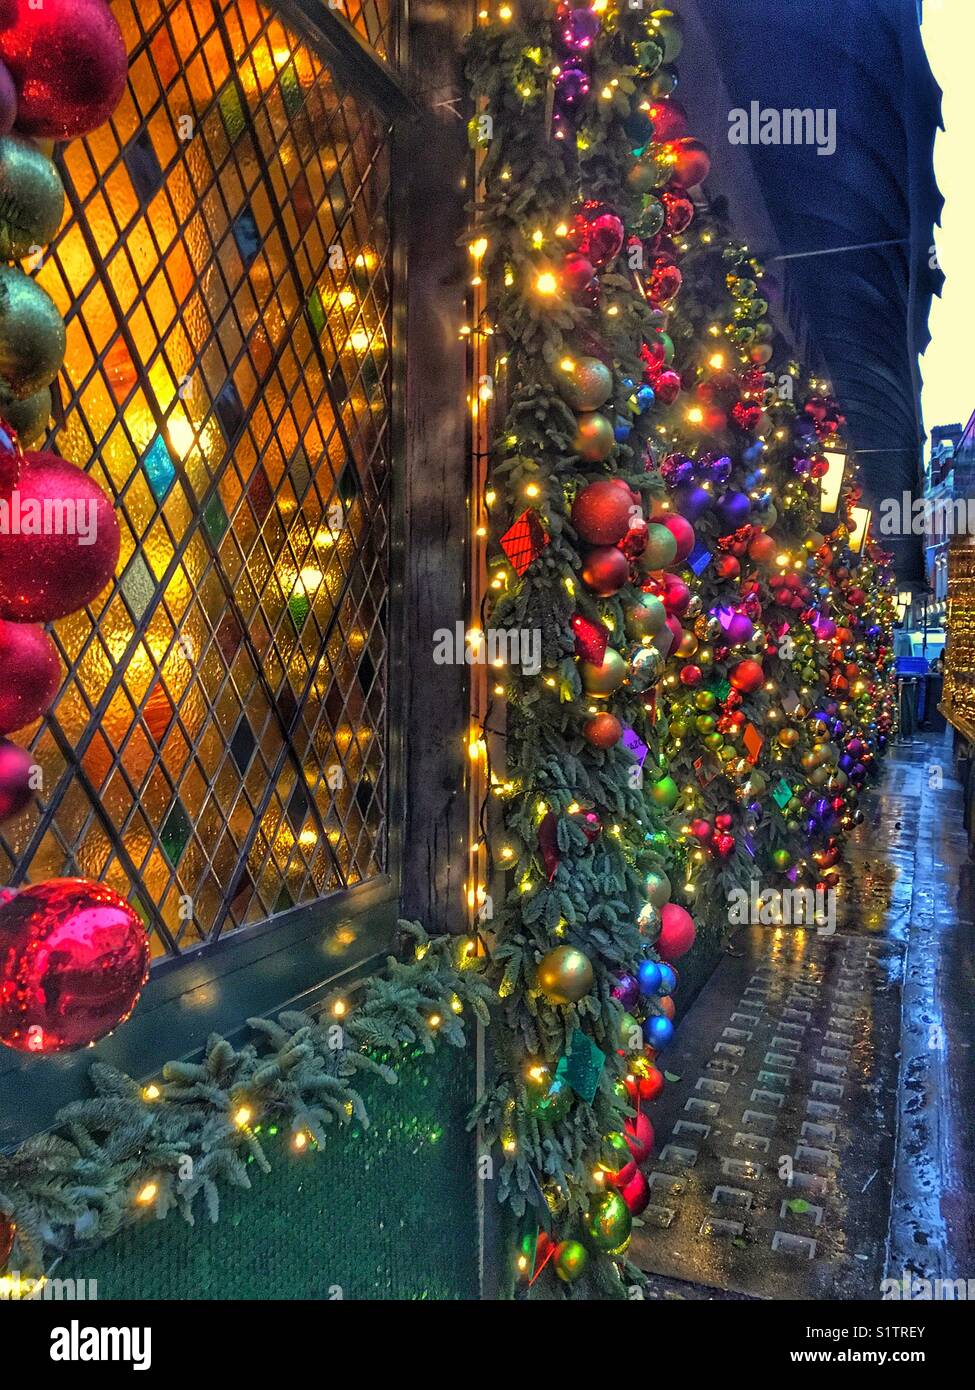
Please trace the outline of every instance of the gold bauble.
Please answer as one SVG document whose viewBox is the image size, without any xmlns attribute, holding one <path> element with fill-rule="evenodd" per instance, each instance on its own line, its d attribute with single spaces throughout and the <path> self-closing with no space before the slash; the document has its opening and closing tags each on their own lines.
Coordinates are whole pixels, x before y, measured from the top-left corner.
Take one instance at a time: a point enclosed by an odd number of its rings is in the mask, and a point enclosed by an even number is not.
<svg viewBox="0 0 975 1390">
<path fill-rule="evenodd" d="M 590 992 L 594 979 L 592 963 L 586 955 L 572 946 L 561 946 L 547 952 L 538 965 L 536 978 L 538 987 L 549 1003 L 564 1005 L 578 1002 Z"/>
</svg>

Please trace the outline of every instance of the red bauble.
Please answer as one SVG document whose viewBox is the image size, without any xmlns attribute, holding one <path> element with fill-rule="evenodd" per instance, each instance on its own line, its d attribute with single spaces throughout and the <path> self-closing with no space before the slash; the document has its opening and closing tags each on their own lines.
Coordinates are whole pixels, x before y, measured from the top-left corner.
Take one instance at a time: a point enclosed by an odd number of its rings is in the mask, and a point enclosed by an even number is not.
<svg viewBox="0 0 975 1390">
<path fill-rule="evenodd" d="M 710 155 L 705 145 L 700 141 L 691 137 L 676 139 L 670 146 L 670 150 L 675 160 L 671 177 L 673 184 L 680 189 L 692 188 L 701 183 L 708 175 L 711 165 Z"/>
<path fill-rule="evenodd" d="M 693 688 L 700 685 L 703 678 L 703 674 L 701 668 L 694 664 L 689 664 L 684 666 L 680 670 L 679 675 L 680 683 L 689 688 Z"/>
<path fill-rule="evenodd" d="M 669 963 L 685 954 L 693 946 L 696 935 L 696 929 L 693 919 L 685 909 L 674 903 L 667 903 L 661 910 L 661 930 L 656 943 L 656 949 L 661 958 Z"/>
<path fill-rule="evenodd" d="M 32 794 L 30 782 L 33 763 L 28 753 L 16 745 L 5 740 L 0 740 L 0 823 L 19 815 L 30 801 Z"/>
<path fill-rule="evenodd" d="M 0 909 L 0 1043 L 17 1050 L 47 1054 L 81 1049 L 105 1036 L 130 1016 L 149 974 L 149 944 L 143 924 L 131 906 L 112 889 L 81 879 L 60 879 L 26 887 Z"/>
<path fill-rule="evenodd" d="M 672 235 L 678 235 L 688 227 L 693 219 L 694 213 L 694 206 L 690 199 L 681 193 L 666 191 L 660 196 L 665 209 L 665 230 Z"/>
<path fill-rule="evenodd" d="M 732 555 L 726 554 L 719 557 L 715 563 L 715 568 L 719 577 L 723 579 L 729 579 L 737 577 L 740 573 L 740 564 L 738 559 Z"/>
<path fill-rule="evenodd" d="M 4 1213 L 0 1211 L 0 1273 L 4 1270 L 12 1252 L 14 1239 L 16 1232 L 16 1224 Z"/>
<path fill-rule="evenodd" d="M 647 295 L 651 305 L 657 307 L 669 304 L 680 291 L 683 279 L 682 273 L 677 265 L 662 258 L 653 268 L 646 282 Z"/>
<path fill-rule="evenodd" d="M 574 500 L 571 511 L 571 521 L 581 540 L 590 545 L 599 546 L 614 545 L 623 539 L 629 529 L 634 510 L 634 504 L 628 487 L 621 487 L 618 480 L 605 479 L 591 483 L 581 489 Z"/>
<path fill-rule="evenodd" d="M 664 405 L 671 405 L 676 400 L 681 388 L 681 377 L 676 371 L 668 369 L 660 372 L 653 384 L 658 401 Z"/>
<path fill-rule="evenodd" d="M 679 618 L 685 615 L 690 604 L 692 595 L 687 585 L 678 576 L 667 573 L 664 577 L 664 584 L 663 601 L 668 611 Z"/>
<path fill-rule="evenodd" d="M 729 674 L 729 681 L 735 689 L 746 694 L 755 693 L 762 685 L 764 681 L 764 672 L 760 663 L 751 659 L 744 659 L 736 664 Z"/>
<path fill-rule="evenodd" d="M 583 727 L 583 734 L 587 742 L 592 746 L 603 749 L 611 748 L 618 743 L 623 733 L 623 725 L 617 717 L 607 712 L 601 712 L 589 720 Z"/>
<path fill-rule="evenodd" d="M 662 1073 L 655 1067 L 650 1067 L 645 1075 L 638 1076 L 634 1075 L 627 1076 L 624 1083 L 631 1103 L 635 1105 L 638 1099 L 642 1102 L 649 1102 L 655 1099 L 664 1088 L 665 1083 Z"/>
<path fill-rule="evenodd" d="M 128 59 L 121 32 L 105 0 L 44 0 L 41 5 L 28 0 L 0 0 L 0 59 L 6 64 L 18 92 L 17 128 L 28 135 L 59 140 L 74 138 L 94 131 L 112 115 L 125 89 Z"/>
<path fill-rule="evenodd" d="M 690 826 L 691 834 L 697 839 L 702 842 L 706 841 L 711 837 L 712 829 L 710 822 L 705 819 L 698 818 L 691 821 Z"/>
<path fill-rule="evenodd" d="M 778 549 L 776 542 L 769 534 L 759 532 L 751 541 L 748 546 L 748 557 L 757 564 L 768 566 L 773 565 Z"/>
<path fill-rule="evenodd" d="M 19 461 L 9 452 L 0 455 L 3 480 L 0 497 L 10 511 L 11 523 L 0 550 L 0 617 L 20 622 L 50 622 L 83 608 L 103 590 L 114 574 L 120 551 L 120 529 L 111 501 L 90 477 L 72 464 L 51 453 L 27 453 Z"/>
<path fill-rule="evenodd" d="M 15 624 L 0 620 L 0 736 L 6 735 L 32 723 L 47 711 L 61 684 L 61 668 L 54 642 L 40 626 Z M 0 555 L 7 541 L 5 537 Z"/>
<path fill-rule="evenodd" d="M 624 1133 L 627 1144 L 636 1164 L 644 1162 L 650 1155 L 654 1141 L 654 1133 L 652 1125 L 646 1115 L 641 1111 L 632 1119 L 626 1119 L 624 1126 Z"/>
<path fill-rule="evenodd" d="M 562 269 L 562 280 L 568 292 L 573 295 L 580 294 L 587 290 L 594 280 L 594 267 L 587 257 L 580 253 L 572 252 L 566 256 Z"/>
<path fill-rule="evenodd" d="M 687 134 L 689 124 L 687 113 L 681 104 L 673 98 L 662 97 L 652 101 L 646 113 L 654 124 L 654 142 L 667 142 L 681 138 Z"/>
<path fill-rule="evenodd" d="M 641 1214 L 650 1202 L 651 1193 L 648 1180 L 638 1167 L 634 1167 L 633 1171 L 626 1182 L 618 1182 L 616 1186 L 619 1193 L 631 1214 L 635 1216 Z"/>
<path fill-rule="evenodd" d="M 608 597 L 617 593 L 629 579 L 630 564 L 626 556 L 614 546 L 601 546 L 588 552 L 581 574 L 582 579 L 586 586 L 599 597 Z"/>
<path fill-rule="evenodd" d="M 669 529 L 674 536 L 677 543 L 677 550 L 675 563 L 679 563 L 686 559 L 693 549 L 696 539 L 693 526 L 683 516 L 676 514 L 668 514 L 660 519 L 662 524 Z"/>
</svg>

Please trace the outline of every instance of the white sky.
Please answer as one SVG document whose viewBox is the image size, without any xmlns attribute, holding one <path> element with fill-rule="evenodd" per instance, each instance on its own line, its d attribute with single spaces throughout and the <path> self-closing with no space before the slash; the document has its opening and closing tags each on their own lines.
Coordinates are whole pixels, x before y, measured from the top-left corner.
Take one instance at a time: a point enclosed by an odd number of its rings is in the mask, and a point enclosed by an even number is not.
<svg viewBox="0 0 975 1390">
<path fill-rule="evenodd" d="M 940 230 L 935 230 L 938 259 L 946 278 L 942 299 L 933 298 L 930 319 L 932 341 L 920 364 L 923 379 L 922 410 L 927 433 L 936 425 L 967 421 L 975 406 L 975 259 L 975 171 L 971 152 L 975 135 L 975 71 L 972 64 L 975 47 L 975 0 L 923 0 L 923 36 L 932 70 L 943 91 L 944 132 L 938 134 L 935 150 L 935 166 L 940 189 L 946 201 Z"/>
</svg>

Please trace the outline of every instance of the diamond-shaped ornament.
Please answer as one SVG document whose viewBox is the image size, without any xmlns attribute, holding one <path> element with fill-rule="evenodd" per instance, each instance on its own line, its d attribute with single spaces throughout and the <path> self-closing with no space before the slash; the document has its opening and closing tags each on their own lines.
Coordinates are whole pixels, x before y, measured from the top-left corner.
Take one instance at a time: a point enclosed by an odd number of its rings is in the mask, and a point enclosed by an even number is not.
<svg viewBox="0 0 975 1390">
<path fill-rule="evenodd" d="M 550 542 L 550 536 L 545 530 L 536 512 L 528 508 L 500 538 L 500 544 L 513 568 L 519 576 L 523 576 L 529 567 L 543 552 Z"/>
<path fill-rule="evenodd" d="M 606 1056 L 583 1030 L 575 1029 L 571 1037 L 568 1052 L 560 1058 L 556 1071 L 556 1078 L 567 1082 L 579 1097 L 590 1104 L 594 1099 L 602 1072 L 606 1063 Z"/>
</svg>

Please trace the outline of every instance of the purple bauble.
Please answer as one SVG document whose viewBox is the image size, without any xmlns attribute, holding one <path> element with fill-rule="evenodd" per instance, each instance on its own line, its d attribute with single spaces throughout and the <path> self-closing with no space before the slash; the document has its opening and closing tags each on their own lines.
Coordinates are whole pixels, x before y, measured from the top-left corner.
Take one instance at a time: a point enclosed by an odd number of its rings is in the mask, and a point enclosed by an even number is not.
<svg viewBox="0 0 975 1390">
<path fill-rule="evenodd" d="M 599 15 L 588 9 L 571 10 L 561 22 L 560 37 L 563 47 L 569 52 L 577 54 L 588 52 L 600 30 L 601 24 Z"/>
<path fill-rule="evenodd" d="M 750 514 L 750 500 L 746 494 L 729 490 L 717 501 L 717 508 L 723 523 L 732 531 L 745 524 Z"/>
<path fill-rule="evenodd" d="M 638 1004 L 640 997 L 639 985 L 637 979 L 632 975 L 627 973 L 619 976 L 612 990 L 612 997 L 616 999 L 627 1012 L 633 1010 Z"/>
<path fill-rule="evenodd" d="M 854 764 L 853 758 L 848 754 L 844 754 L 840 757 L 838 765 L 841 770 L 846 773 L 849 774 Z"/>
<path fill-rule="evenodd" d="M 713 461 L 709 466 L 709 470 L 714 481 L 720 484 L 727 482 L 731 475 L 732 469 L 732 464 L 731 459 L 726 456 L 722 456 Z"/>
<path fill-rule="evenodd" d="M 809 838 L 818 831 L 819 827 L 818 823 L 814 818 L 810 818 L 805 821 L 804 826 L 805 833 Z"/>
<path fill-rule="evenodd" d="M 852 768 L 850 774 L 850 779 L 856 783 L 860 783 L 865 779 L 867 770 L 865 765 L 858 762 Z"/>
<path fill-rule="evenodd" d="M 571 66 L 562 70 L 555 81 L 555 89 L 558 100 L 563 107 L 573 107 L 588 95 L 590 88 L 590 81 L 587 73 L 579 67 Z"/>
<path fill-rule="evenodd" d="M 810 468 L 810 460 L 804 457 L 793 459 L 792 466 L 793 470 L 796 475 L 802 476 L 808 473 Z"/>
<path fill-rule="evenodd" d="M 17 92 L 14 82 L 6 65 L 0 62 L 0 137 L 9 134 L 13 128 L 17 114 Z"/>
<path fill-rule="evenodd" d="M 712 496 L 705 488 L 697 486 L 686 486 L 679 489 L 676 497 L 678 509 L 683 517 L 691 523 L 697 521 L 710 506 L 712 501 Z"/>
</svg>

